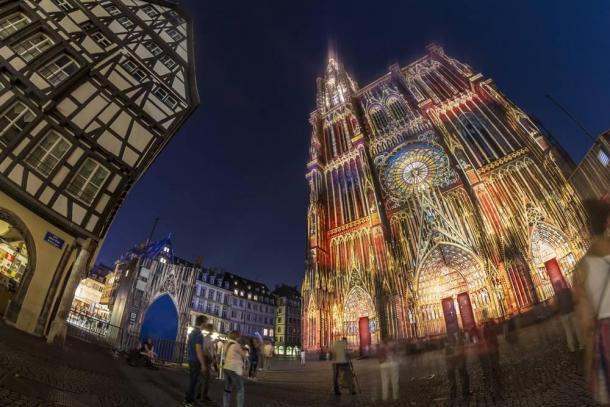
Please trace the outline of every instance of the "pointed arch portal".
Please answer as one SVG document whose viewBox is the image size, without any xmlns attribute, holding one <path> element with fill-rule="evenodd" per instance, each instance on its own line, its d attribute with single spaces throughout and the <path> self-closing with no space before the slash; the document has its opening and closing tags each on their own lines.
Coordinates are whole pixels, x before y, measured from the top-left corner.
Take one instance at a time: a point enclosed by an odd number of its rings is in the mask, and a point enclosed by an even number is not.
<svg viewBox="0 0 610 407">
<path fill-rule="evenodd" d="M 437 244 L 424 258 L 418 270 L 416 278 L 416 289 L 418 301 L 418 332 L 420 336 L 444 334 L 448 330 L 453 330 L 458 328 L 471 329 L 481 317 L 484 310 L 493 305 L 487 287 L 485 268 L 480 258 L 468 249 L 454 243 L 444 242 Z"/>
<path fill-rule="evenodd" d="M 562 289 L 568 287 L 568 284 L 571 280 L 572 272 L 576 264 L 576 258 L 570 247 L 567 237 L 561 231 L 549 224 L 543 222 L 539 222 L 534 225 L 532 229 L 530 245 L 532 259 L 535 269 L 534 281 L 536 282 L 536 289 L 541 300 L 546 300 Z"/>
<path fill-rule="evenodd" d="M 343 309 L 343 314 L 344 332 L 348 340 L 348 346 L 351 348 L 359 348 L 363 353 L 367 351 L 368 347 L 378 344 L 379 338 L 379 334 L 377 313 L 371 296 L 361 286 L 355 286 L 350 291 L 346 297 Z"/>
<path fill-rule="evenodd" d="M 140 339 L 144 342 L 148 337 L 152 339 L 155 346 L 155 351 L 162 360 L 173 360 L 174 346 L 167 346 L 177 341 L 179 322 L 179 318 L 178 311 L 174 302 L 169 294 L 162 294 L 155 299 L 149 306 L 145 314 L 140 333 Z"/>
</svg>

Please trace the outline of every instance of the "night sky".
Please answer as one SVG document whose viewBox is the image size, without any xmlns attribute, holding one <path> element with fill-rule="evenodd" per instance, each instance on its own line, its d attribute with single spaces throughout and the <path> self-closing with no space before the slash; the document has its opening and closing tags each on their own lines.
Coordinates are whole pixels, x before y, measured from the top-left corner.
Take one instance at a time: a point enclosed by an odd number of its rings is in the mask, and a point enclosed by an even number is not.
<svg viewBox="0 0 610 407">
<path fill-rule="evenodd" d="M 279 283 L 300 284 L 304 269 L 305 222 L 308 197 L 304 176 L 310 132 L 307 115 L 314 109 L 315 79 L 323 73 L 329 40 L 336 45 L 339 57 L 361 87 L 384 74 L 392 63 L 406 64 L 424 55 L 426 43 L 437 42 L 444 46 L 447 53 L 495 80 L 501 90 L 524 110 L 539 119 L 578 161 L 591 144 L 579 129 L 544 97 L 550 93 L 575 115 L 591 133 L 598 134 L 610 127 L 610 8 L 606 1 L 427 1 L 288 1 L 212 1 L 192 0 L 180 2 L 195 19 L 198 81 L 202 103 L 196 112 L 131 191 L 108 234 L 99 260 L 109 264 L 127 249 L 146 238 L 156 216 L 161 218 L 154 237 L 159 239 L 171 232 L 177 255 L 192 260 L 201 255 L 204 265 L 225 267 L 229 271 L 273 285 Z"/>
</svg>

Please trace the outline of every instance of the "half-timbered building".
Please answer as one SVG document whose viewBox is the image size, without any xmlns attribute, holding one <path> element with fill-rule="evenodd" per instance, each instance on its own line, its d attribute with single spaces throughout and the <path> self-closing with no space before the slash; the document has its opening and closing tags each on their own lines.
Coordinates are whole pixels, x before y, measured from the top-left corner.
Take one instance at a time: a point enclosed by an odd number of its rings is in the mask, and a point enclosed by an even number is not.
<svg viewBox="0 0 610 407">
<path fill-rule="evenodd" d="M 12 1 L 2 0 L 0 4 L 0 247 L 9 261 L 0 268 L 0 311 L 9 322 L 24 330 L 40 335 L 46 334 L 57 311 L 62 312 L 62 298 L 73 296 L 72 275 L 81 273 L 92 262 L 114 216 L 130 189 L 199 104 L 194 66 L 192 22 L 173 2 L 158 0 L 34 0 Z"/>
</svg>

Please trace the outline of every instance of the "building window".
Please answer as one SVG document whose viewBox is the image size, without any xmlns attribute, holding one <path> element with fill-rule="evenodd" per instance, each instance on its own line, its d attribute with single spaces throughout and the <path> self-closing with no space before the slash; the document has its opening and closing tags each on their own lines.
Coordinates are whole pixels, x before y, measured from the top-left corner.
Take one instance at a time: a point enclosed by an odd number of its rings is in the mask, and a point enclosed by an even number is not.
<svg viewBox="0 0 610 407">
<path fill-rule="evenodd" d="M 159 59 L 160 62 L 164 64 L 167 68 L 171 70 L 172 69 L 176 66 L 176 62 L 169 56 L 167 54 L 163 54 Z"/>
<path fill-rule="evenodd" d="M 117 21 L 126 29 L 128 29 L 134 26 L 134 24 L 132 20 L 125 16 L 121 16 L 117 18 Z"/>
<path fill-rule="evenodd" d="M 23 131 L 26 126 L 34 120 L 35 116 L 34 113 L 23 103 L 19 101 L 14 103 L 7 109 L 0 114 L 0 146 L 6 146 L 11 142 Z"/>
<path fill-rule="evenodd" d="M 81 29 L 84 31 L 89 31 L 95 28 L 96 26 L 92 22 L 88 20 L 80 24 Z"/>
<path fill-rule="evenodd" d="M 26 162 L 33 168 L 45 176 L 49 176 L 53 170 L 66 154 L 70 148 L 70 144 L 65 138 L 55 131 L 52 130 L 47 133 L 43 139 L 30 153 L 26 159 Z"/>
<path fill-rule="evenodd" d="M 143 82 L 147 78 L 147 74 L 141 69 L 139 67 L 135 62 L 129 59 L 126 59 L 122 64 L 123 67 L 139 82 Z"/>
<path fill-rule="evenodd" d="M 160 263 L 165 264 L 167 263 L 167 260 L 164 258 L 162 257 L 159 259 Z"/>
<path fill-rule="evenodd" d="M 402 101 L 397 99 L 391 99 L 388 104 L 388 107 L 391 113 L 395 120 L 402 120 L 406 119 L 406 117 L 407 113 L 404 105 Z"/>
<path fill-rule="evenodd" d="M 56 5 L 63 10 L 68 12 L 73 10 L 75 8 L 66 0 L 55 0 Z"/>
<path fill-rule="evenodd" d="M 602 166 L 607 167 L 610 163 L 610 158 L 606 152 L 602 149 L 601 148 L 598 152 L 597 157 Z"/>
<path fill-rule="evenodd" d="M 78 71 L 79 66 L 72 58 L 65 54 L 63 54 L 51 61 L 41 68 L 39 73 L 53 86 L 57 86 L 67 79 L 76 72 Z"/>
<path fill-rule="evenodd" d="M 153 92 L 153 94 L 169 107 L 173 109 L 177 107 L 178 103 L 174 97 L 170 96 L 168 92 L 164 89 L 160 87 L 157 87 Z"/>
<path fill-rule="evenodd" d="M 46 35 L 42 33 L 38 33 L 22 41 L 14 46 L 15 52 L 19 55 L 26 61 L 30 61 L 41 54 L 48 49 L 53 45 L 53 41 Z"/>
<path fill-rule="evenodd" d="M 145 46 L 154 56 L 158 56 L 162 54 L 163 52 L 161 48 L 156 44 L 153 42 L 148 42 L 144 44 L 146 45 Z"/>
<path fill-rule="evenodd" d="M 159 14 L 152 6 L 148 5 L 144 7 L 143 7 L 142 11 L 150 17 L 154 17 L 158 15 Z"/>
<path fill-rule="evenodd" d="M 109 14 L 112 15 L 117 15 L 121 14 L 121 12 L 116 6 L 112 5 L 106 5 L 104 7 Z"/>
<path fill-rule="evenodd" d="M 169 29 L 165 32 L 175 41 L 179 41 L 182 40 L 183 36 L 175 29 Z"/>
<path fill-rule="evenodd" d="M 109 47 L 112 43 L 109 39 L 100 32 L 98 31 L 97 31 L 91 34 L 92 39 L 100 46 L 100 47 L 105 48 Z"/>
<path fill-rule="evenodd" d="M 99 192 L 110 173 L 105 167 L 91 158 L 87 158 L 74 177 L 70 184 L 68 185 L 67 190 L 71 195 L 87 204 L 91 204 Z"/>
<path fill-rule="evenodd" d="M 4 39 L 23 28 L 29 24 L 31 20 L 21 12 L 20 12 L 1 18 L 0 21 L 0 39 Z"/>
</svg>

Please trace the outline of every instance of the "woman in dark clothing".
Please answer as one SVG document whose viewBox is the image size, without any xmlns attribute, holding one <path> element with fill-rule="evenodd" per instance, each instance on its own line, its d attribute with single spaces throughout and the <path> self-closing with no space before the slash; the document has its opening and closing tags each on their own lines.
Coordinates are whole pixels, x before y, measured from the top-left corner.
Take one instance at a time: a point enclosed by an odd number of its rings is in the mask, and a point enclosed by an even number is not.
<svg viewBox="0 0 610 407">
<path fill-rule="evenodd" d="M 250 347 L 249 360 L 249 371 L 248 376 L 251 380 L 256 378 L 257 367 L 258 363 L 258 355 L 259 351 L 256 343 L 254 339 L 250 339 L 249 343 Z"/>
</svg>

